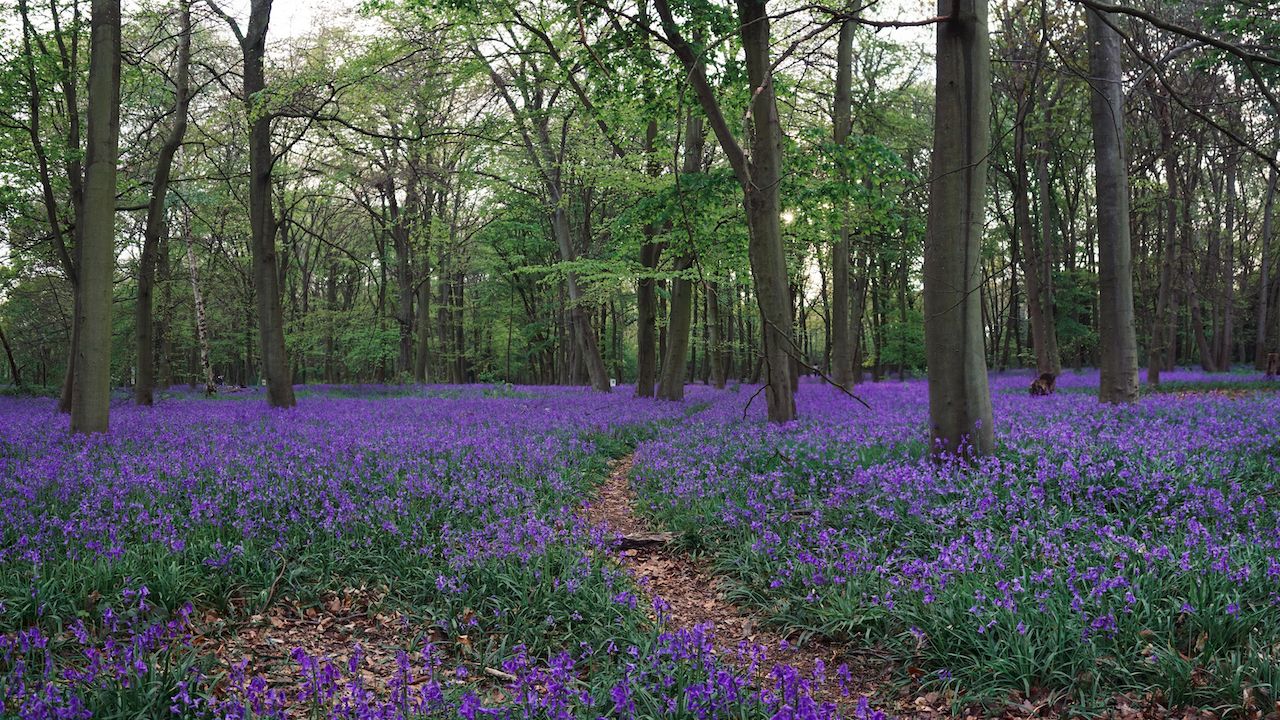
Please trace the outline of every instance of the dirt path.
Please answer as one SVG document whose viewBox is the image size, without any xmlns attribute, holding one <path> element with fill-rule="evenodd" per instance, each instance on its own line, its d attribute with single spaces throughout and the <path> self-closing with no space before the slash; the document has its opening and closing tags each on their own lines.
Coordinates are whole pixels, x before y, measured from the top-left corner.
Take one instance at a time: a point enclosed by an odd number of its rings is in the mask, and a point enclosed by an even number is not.
<svg viewBox="0 0 1280 720">
<path fill-rule="evenodd" d="M 827 682 L 815 693 L 815 700 L 836 703 L 843 716 L 852 717 L 853 710 L 862 695 L 875 696 L 874 690 L 886 683 L 886 668 L 847 657 L 844 648 L 813 642 L 796 645 L 761 623 L 759 618 L 726 600 L 721 581 L 705 563 L 694 560 L 661 539 L 664 534 L 657 531 L 634 513 L 634 499 L 629 480 L 633 459 L 628 455 L 614 463 L 608 478 L 595 499 L 584 508 L 583 515 L 590 522 L 620 536 L 619 546 L 638 545 L 621 551 L 621 563 L 634 572 L 639 585 L 652 597 L 661 598 L 669 607 L 666 618 L 667 626 L 689 628 L 705 624 L 712 626 L 715 650 L 719 658 L 743 670 L 748 670 L 749 661 L 740 650 L 743 644 L 766 648 L 767 662 L 757 664 L 755 682 L 761 687 L 774 685 L 769 675 L 775 665 L 786 664 L 796 669 L 807 679 L 812 678 L 820 662 L 825 668 Z M 848 695 L 842 694 L 835 669 L 844 662 L 853 673 Z"/>
</svg>

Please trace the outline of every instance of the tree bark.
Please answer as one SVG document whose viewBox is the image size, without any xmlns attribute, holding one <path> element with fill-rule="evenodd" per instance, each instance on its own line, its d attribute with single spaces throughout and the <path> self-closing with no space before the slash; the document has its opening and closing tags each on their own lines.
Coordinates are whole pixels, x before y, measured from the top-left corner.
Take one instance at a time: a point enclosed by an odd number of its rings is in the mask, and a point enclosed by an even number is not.
<svg viewBox="0 0 1280 720">
<path fill-rule="evenodd" d="M 657 227 L 652 221 L 642 228 L 644 238 L 640 253 L 642 272 L 637 284 L 637 382 L 636 395 L 640 397 L 653 397 L 657 373 L 657 312 L 656 279 L 653 275 L 658 266 L 663 248 L 662 244 L 656 241 Z M 652 178 L 656 178 L 661 170 L 653 155 L 658 128 L 656 120 L 647 122 L 645 138 L 646 172 Z"/>
<path fill-rule="evenodd" d="M 689 246 L 675 263 L 670 295 L 666 350 L 662 360 L 658 394 L 661 399 L 675 401 L 683 400 L 687 360 L 689 351 L 693 298 L 693 281 L 684 276 L 694 264 L 694 249 Z M 704 131 L 702 119 L 691 110 L 686 121 L 681 173 L 685 178 L 700 171 L 704 142 Z"/>
<path fill-rule="evenodd" d="M 121 21 L 119 0 L 92 0 L 91 47 L 88 91 L 87 134 L 84 193 L 84 225 L 79 246 L 80 292 L 77 307 L 80 329 L 75 362 L 70 425 L 73 433 L 106 432 L 109 422 L 112 327 L 111 322 L 113 278 L 115 263 L 115 203 L 118 148 L 120 125 L 120 53 Z"/>
<path fill-rule="evenodd" d="M 1156 97 L 1160 129 L 1163 170 L 1166 177 L 1166 195 L 1164 203 L 1165 222 L 1161 244 L 1162 255 L 1159 272 L 1155 314 L 1148 353 L 1147 382 L 1151 385 L 1158 385 L 1166 357 L 1168 321 L 1172 292 L 1173 266 L 1176 255 L 1177 196 L 1176 149 L 1173 143 L 1169 103 L 1167 96 Z"/>
<path fill-rule="evenodd" d="M 928 368 L 931 434 L 935 457 L 962 452 L 985 454 L 994 448 L 994 434 L 984 346 L 981 300 L 981 244 L 984 221 L 986 176 L 990 137 L 989 123 L 991 79 L 986 0 L 939 0 L 939 15 L 949 16 L 937 28 L 937 71 L 934 140 L 924 266 L 925 346 Z"/>
<path fill-rule="evenodd" d="M 719 285 L 709 280 L 704 283 L 704 292 L 706 299 L 707 318 L 706 316 L 708 345 L 707 350 L 710 367 L 710 382 L 717 389 L 724 389 L 726 382 L 726 363 L 727 357 L 722 329 L 722 320 L 720 308 Z"/>
<path fill-rule="evenodd" d="M 153 393 L 155 382 L 155 337 L 152 302 L 158 247 L 166 225 L 166 199 L 173 161 L 185 135 L 189 100 L 189 65 L 191 42 L 191 16 L 189 0 L 180 0 L 180 20 L 174 90 L 173 123 L 160 149 L 154 173 L 139 264 L 138 286 L 135 313 L 135 333 L 137 364 L 137 376 L 135 384 L 135 401 L 138 405 L 149 406 L 153 404 Z"/>
<path fill-rule="evenodd" d="M 23 383 L 19 367 L 16 361 L 10 344 L 7 337 L 4 332 L 2 327 L 0 327 L 0 345 L 4 349 L 9 369 L 11 381 L 15 387 L 22 387 Z"/>
<path fill-rule="evenodd" d="M 243 102 L 250 127 L 249 152 L 249 209 L 251 232 L 251 261 L 257 311 L 261 360 L 268 391 L 268 402 L 273 407 L 292 408 L 296 403 L 285 343 L 280 281 L 275 238 L 277 227 L 272 206 L 272 173 L 274 160 L 271 148 L 271 113 L 267 110 L 263 95 L 266 88 L 264 65 L 266 40 L 273 0 L 251 0 L 249 20 L 245 31 L 212 0 L 207 0 L 210 8 L 227 22 L 241 47 L 243 60 Z"/>
<path fill-rule="evenodd" d="M 1255 369 L 1264 371 L 1267 366 L 1268 336 L 1268 293 L 1270 282 L 1270 258 L 1274 227 L 1274 212 L 1277 190 L 1280 185 L 1280 176 L 1273 166 L 1269 173 L 1267 193 L 1264 208 L 1262 227 L 1262 247 L 1256 317 Z"/>
<path fill-rule="evenodd" d="M 781 177 L 781 135 L 770 56 L 770 23 L 765 0 L 737 0 L 739 23 L 751 91 L 750 122 L 751 157 L 747 156 L 726 120 L 697 54 L 682 37 L 667 0 L 654 0 L 666 36 L 687 74 L 709 123 L 742 188 L 749 235 L 749 256 L 762 325 L 763 365 L 767 414 L 771 422 L 788 422 L 796 417 L 791 361 L 794 349 L 786 258 L 781 235 L 778 188 Z"/>
<path fill-rule="evenodd" d="M 1124 152 L 1124 99 L 1119 34 L 1107 24 L 1109 19 L 1087 9 L 1091 120 L 1094 144 L 1097 206 L 1099 296 L 1099 343 L 1101 350 L 1099 398 L 1102 402 L 1132 403 L 1138 396 L 1137 352 L 1134 316 L 1129 218 L 1129 188 Z"/>
<path fill-rule="evenodd" d="M 205 385 L 205 396 L 213 395 L 217 390 L 210 361 L 210 343 L 204 301 L 199 280 L 197 264 L 194 248 L 194 239 L 191 231 L 190 218 L 184 222 L 186 246 L 186 259 L 192 290 L 201 375 Z"/>
<path fill-rule="evenodd" d="M 852 327 L 850 321 L 850 246 L 849 242 L 851 230 L 849 203 L 842 203 L 841 222 L 832 251 L 832 302 L 830 336 L 831 352 L 831 378 L 836 385 L 848 389 L 854 385 L 852 341 Z M 842 21 L 838 39 L 836 77 L 833 114 L 833 137 L 838 153 L 844 148 L 851 131 L 852 121 L 851 111 L 853 44 L 856 22 L 852 18 Z M 842 183 L 847 184 L 849 179 L 841 161 L 839 175 Z"/>
</svg>

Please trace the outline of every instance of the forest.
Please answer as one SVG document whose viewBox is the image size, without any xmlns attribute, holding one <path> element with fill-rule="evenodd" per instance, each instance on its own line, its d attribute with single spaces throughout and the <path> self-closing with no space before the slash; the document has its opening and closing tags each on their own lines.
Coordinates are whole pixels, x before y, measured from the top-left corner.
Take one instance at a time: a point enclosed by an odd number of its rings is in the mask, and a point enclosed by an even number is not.
<svg viewBox="0 0 1280 720">
<path fill-rule="evenodd" d="M 0 11 L 0 714 L 3 718 L 601 719 L 606 718 L 1268 718 L 1280 713 L 1280 280 L 1275 208 L 1280 175 L 1280 3 L 1269 0 L 957 0 L 917 2 L 752 0 L 371 0 L 311 5 L 281 0 L 2 0 Z"/>
</svg>

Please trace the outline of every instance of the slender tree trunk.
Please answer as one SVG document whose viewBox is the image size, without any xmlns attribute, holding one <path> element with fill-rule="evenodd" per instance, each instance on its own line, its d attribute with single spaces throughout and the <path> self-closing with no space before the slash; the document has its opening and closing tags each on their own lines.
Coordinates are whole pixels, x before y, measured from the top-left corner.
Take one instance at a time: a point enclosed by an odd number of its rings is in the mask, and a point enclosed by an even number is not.
<svg viewBox="0 0 1280 720">
<path fill-rule="evenodd" d="M 1041 237 L 1039 260 L 1039 294 L 1041 298 L 1041 312 L 1045 329 L 1045 354 L 1048 360 L 1047 371 L 1055 375 L 1061 374 L 1061 356 L 1057 333 L 1054 269 L 1055 265 L 1054 220 L 1056 213 L 1049 169 L 1050 148 L 1046 129 L 1038 145 L 1037 174 Z M 1050 110 L 1045 111 L 1045 124 L 1049 124 L 1051 116 Z"/>
<path fill-rule="evenodd" d="M 663 248 L 661 243 L 656 241 L 657 227 L 651 221 L 643 227 L 644 238 L 640 253 L 642 273 L 637 285 L 637 383 L 636 394 L 640 397 L 653 397 L 657 373 L 657 331 L 656 322 L 657 314 L 656 279 L 653 275 L 658 266 Z M 653 155 L 658 129 L 656 119 L 647 122 L 645 138 L 646 172 L 651 177 L 657 177 L 661 170 Z"/>
<path fill-rule="evenodd" d="M 156 267 L 157 249 L 166 225 L 166 199 L 173 161 L 185 135 L 189 100 L 189 66 L 191 39 L 190 0 L 180 0 L 180 24 L 175 78 L 174 121 L 159 153 L 154 173 L 139 265 L 138 290 L 135 312 L 135 332 L 137 363 L 137 378 L 135 384 L 135 402 L 139 405 L 152 406 L 155 380 L 155 341 L 152 298 Z"/>
<path fill-rule="evenodd" d="M 1030 211 L 1032 190 L 1028 155 L 1029 145 L 1026 135 L 1025 122 L 1019 122 L 1015 128 L 1014 147 L 1014 159 L 1016 178 L 1013 201 L 1016 231 L 1021 249 L 1021 262 L 1026 287 L 1027 307 L 1038 374 L 1047 373 L 1057 375 L 1060 371 L 1060 362 L 1057 356 L 1056 328 L 1053 323 L 1052 308 L 1047 305 L 1042 272 L 1044 265 L 1042 254 L 1047 252 L 1047 244 L 1037 249 Z M 1040 220 L 1042 224 L 1042 240 L 1047 236 L 1048 218 L 1042 206 Z"/>
<path fill-rule="evenodd" d="M 835 384 L 848 389 L 854 385 L 852 341 L 852 328 L 850 323 L 849 272 L 850 249 L 849 242 L 851 228 L 849 203 L 844 202 L 836 241 L 833 245 L 831 261 L 832 269 L 831 356 L 831 378 Z M 851 102 L 852 82 L 853 44 L 856 22 L 852 19 L 846 19 L 841 24 L 838 43 L 835 94 L 833 112 L 834 142 L 839 149 L 846 145 L 852 126 Z M 849 180 L 841 162 L 840 178 L 846 185 Z"/>
<path fill-rule="evenodd" d="M 704 112 L 742 188 L 749 236 L 748 251 L 762 324 L 764 388 L 769 421 L 786 422 L 796 418 L 791 362 L 794 346 L 786 258 L 782 240 L 778 191 L 782 158 L 781 135 L 770 56 L 770 24 L 766 0 L 737 0 L 739 23 L 751 93 L 750 129 L 751 152 L 749 158 L 733 133 L 721 109 L 697 53 L 687 44 L 666 0 L 654 0 L 665 33 L 688 75 Z"/>
<path fill-rule="evenodd" d="M 1270 259 L 1274 227 L 1274 212 L 1277 190 L 1280 185 L 1280 178 L 1274 166 L 1269 172 L 1267 193 L 1264 208 L 1262 227 L 1262 250 L 1260 262 L 1260 271 L 1256 318 L 1255 369 L 1266 370 L 1268 344 L 1268 293 L 1270 282 Z"/>
<path fill-rule="evenodd" d="M 22 387 L 23 383 L 19 367 L 16 362 L 12 349 L 7 337 L 4 332 L 2 327 L 0 327 L 0 345 L 4 349 L 9 369 L 11 382 L 18 387 Z"/>
<path fill-rule="evenodd" d="M 1172 292 L 1173 266 L 1176 255 L 1177 196 L 1176 151 L 1174 145 L 1167 97 L 1159 97 L 1157 101 L 1164 173 L 1166 177 L 1166 196 L 1164 202 L 1164 218 L 1163 237 L 1160 244 L 1161 255 L 1155 313 L 1148 353 L 1147 382 L 1151 385 L 1158 385 L 1165 362 L 1168 339 L 1168 322 Z"/>
<path fill-rule="evenodd" d="M 1124 152 L 1124 99 L 1119 34 L 1106 23 L 1113 20 L 1086 9 L 1091 85 L 1090 103 L 1095 156 L 1097 209 L 1099 297 L 1099 343 L 1101 350 L 1099 399 L 1103 402 L 1133 402 L 1138 395 L 1137 352 L 1134 316 L 1129 219 L 1129 188 Z"/>
<path fill-rule="evenodd" d="M 980 455 L 992 451 L 994 444 L 992 413 L 984 351 L 981 299 L 981 244 L 984 221 L 986 176 L 990 137 L 989 124 L 991 79 L 986 0 L 939 0 L 939 15 L 950 16 L 937 29 L 937 70 L 934 141 L 924 268 L 925 346 L 928 365 L 931 436 L 935 455 L 969 451 Z"/>
<path fill-rule="evenodd" d="M 189 217 L 184 224 L 186 232 L 186 261 L 191 282 L 198 344 L 201 375 L 205 385 L 205 396 L 213 395 L 217 390 L 210 361 L 210 343 L 204 301 L 199 280 L 197 263 L 194 248 L 194 239 L 191 233 Z"/>
<path fill-rule="evenodd" d="M 84 226 L 77 249 L 80 255 L 80 290 L 78 307 L 80 334 L 75 361 L 70 424 L 73 433 L 106 432 L 109 422 L 112 328 L 111 321 L 113 279 L 115 263 L 115 200 L 120 117 L 121 13 L 119 0 L 92 0 L 91 47 L 88 93 L 88 118 L 84 192 Z"/>
<path fill-rule="evenodd" d="M 396 364 L 396 374 L 404 377 L 414 370 L 414 317 L 413 306 L 415 295 L 408 218 L 400 206 L 394 179 L 388 176 L 383 190 L 390 218 L 390 231 L 395 258 L 396 304 L 396 319 L 398 331 L 398 350 Z"/>
<path fill-rule="evenodd" d="M 708 353 L 710 366 L 710 382 L 716 389 L 724 389 L 726 381 L 726 360 L 725 343 L 722 331 L 722 314 L 720 308 L 719 285 L 712 281 L 708 281 L 703 285 L 707 304 Z"/>
<path fill-rule="evenodd" d="M 296 404 L 286 347 L 276 244 L 276 222 L 271 202 L 273 159 L 271 144 L 271 115 L 263 101 L 266 87 L 264 64 L 266 40 L 273 0 L 251 0 L 249 20 L 244 34 L 232 19 L 211 3 L 211 7 L 225 18 L 240 42 L 243 58 L 243 100 L 250 127 L 249 152 L 249 209 L 251 232 L 251 257 L 258 322 L 261 362 L 268 389 L 268 402 L 273 407 L 289 408 Z"/>
<path fill-rule="evenodd" d="M 1232 367 L 1232 350 L 1234 323 L 1235 281 L 1234 258 L 1234 244 L 1237 222 L 1237 207 L 1238 155 L 1235 150 L 1229 150 L 1226 162 L 1226 213 L 1224 233 L 1225 247 L 1221 248 L 1223 265 L 1219 281 L 1220 285 L 1219 302 L 1221 306 L 1221 323 L 1215 335 L 1216 356 L 1215 363 L 1220 371 L 1230 371 Z"/>
<path fill-rule="evenodd" d="M 676 401 L 683 400 L 687 357 L 689 350 L 693 295 L 693 282 L 683 275 L 693 266 L 694 257 L 693 249 L 689 248 L 676 262 L 674 276 L 671 281 L 670 310 L 667 326 L 666 353 L 663 357 L 658 392 L 660 399 Z M 681 172 L 686 178 L 699 171 L 704 143 L 703 119 L 691 111 L 686 122 Z"/>
<path fill-rule="evenodd" d="M 782 239 L 778 188 L 781 182 L 782 136 L 776 101 L 770 54 L 770 23 L 765 0 L 738 0 L 740 28 L 753 100 L 751 104 L 751 148 L 750 170 L 744 187 L 749 235 L 749 253 L 762 321 L 761 336 L 763 340 L 767 412 L 770 422 L 788 422 L 796 417 L 791 357 L 795 353 L 787 265 Z"/>
</svg>

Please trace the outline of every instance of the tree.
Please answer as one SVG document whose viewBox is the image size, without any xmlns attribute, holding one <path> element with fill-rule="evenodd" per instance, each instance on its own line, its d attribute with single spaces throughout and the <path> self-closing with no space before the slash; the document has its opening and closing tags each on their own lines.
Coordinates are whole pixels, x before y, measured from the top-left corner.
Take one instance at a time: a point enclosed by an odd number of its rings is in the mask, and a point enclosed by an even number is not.
<svg viewBox="0 0 1280 720">
<path fill-rule="evenodd" d="M 272 204 L 272 172 L 274 161 L 271 145 L 271 127 L 272 115 L 268 102 L 264 65 L 267 34 L 273 0 L 251 0 L 249 21 L 243 31 L 235 20 L 211 1 L 209 6 L 225 20 L 240 45 L 243 61 L 242 100 L 250 127 L 249 150 L 249 198 L 252 274 L 258 320 L 259 348 L 269 403 L 272 407 L 288 408 L 296 404 L 285 343 L 279 269 L 276 242 L 277 225 Z"/>
<path fill-rule="evenodd" d="M 155 340 L 153 318 L 153 292 L 158 246 L 166 225 L 166 200 L 174 157 L 181 145 L 186 131 L 190 92 L 189 65 L 191 50 L 191 17 L 190 0 L 180 0 L 180 22 L 174 86 L 174 100 L 172 124 L 163 142 L 156 163 L 148 206 L 142 250 L 139 261 L 137 298 L 135 309 L 135 332 L 137 363 L 137 376 L 135 382 L 135 402 L 139 405 L 152 405 L 155 380 Z"/>
<path fill-rule="evenodd" d="M 80 333 L 76 359 L 70 423 L 73 433 L 106 432 L 109 422 L 112 327 L 111 322 L 112 295 L 115 260 L 115 208 L 117 161 L 120 130 L 120 52 L 121 20 L 119 0 L 93 0 L 91 12 L 91 36 L 84 194 L 84 227 L 81 232 L 80 261 L 80 301 L 77 305 Z"/>
<path fill-rule="evenodd" d="M 832 269 L 831 354 L 831 375 L 834 383 L 847 389 L 855 382 L 852 347 L 855 337 L 850 322 L 850 241 L 851 225 L 849 204 L 845 202 L 836 240 L 832 247 L 831 265 Z M 851 17 L 841 23 L 838 39 L 836 78 L 833 110 L 833 138 L 838 151 L 847 143 L 852 127 L 852 79 L 853 45 L 856 24 Z M 846 183 L 850 181 L 846 172 L 840 172 L 840 179 Z"/>
<path fill-rule="evenodd" d="M 788 422 L 796 417 L 791 365 L 794 348 L 789 278 L 781 231 L 779 193 L 782 158 L 782 140 L 770 52 L 770 22 L 766 0 L 737 0 L 738 18 L 750 89 L 750 155 L 745 151 L 730 128 L 709 81 L 699 53 L 684 38 L 666 0 L 654 0 L 666 38 L 686 72 L 708 121 L 741 186 L 749 236 L 749 255 L 762 327 L 765 394 L 769 421 Z"/>
<path fill-rule="evenodd" d="M 980 255 L 984 220 L 991 82 L 986 0 L 940 0 L 939 15 L 951 14 L 937 26 L 937 70 L 934 139 L 924 270 L 925 345 L 928 369 L 931 434 L 935 455 L 965 451 L 984 455 L 994 447 L 994 435 L 984 347 L 980 288 L 982 281 Z"/>
<path fill-rule="evenodd" d="M 1134 323 L 1132 264 L 1130 241 L 1128 177 L 1124 149 L 1124 101 L 1119 33 L 1111 26 L 1112 16 L 1086 9 L 1091 92 L 1090 103 L 1094 148 L 1097 219 L 1099 295 L 1099 342 L 1101 350 L 1099 398 L 1102 402 L 1124 403 L 1136 400 L 1138 392 L 1137 344 Z"/>
</svg>

